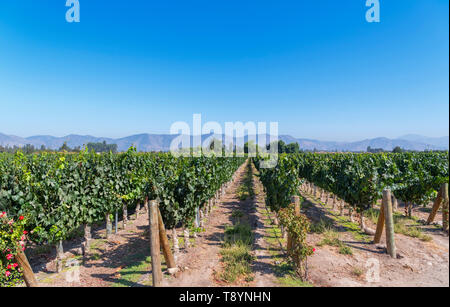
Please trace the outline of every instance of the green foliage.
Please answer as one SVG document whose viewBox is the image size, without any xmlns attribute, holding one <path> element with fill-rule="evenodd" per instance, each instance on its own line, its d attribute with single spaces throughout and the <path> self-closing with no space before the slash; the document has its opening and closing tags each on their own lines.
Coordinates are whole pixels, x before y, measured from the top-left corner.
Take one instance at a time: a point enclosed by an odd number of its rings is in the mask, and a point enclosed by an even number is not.
<svg viewBox="0 0 450 307">
<path fill-rule="evenodd" d="M 291 239 L 291 248 L 289 251 L 289 256 L 293 261 L 295 263 L 298 275 L 300 276 L 302 280 L 307 280 L 307 257 L 311 256 L 314 251 L 313 247 L 307 244 L 306 239 L 307 234 L 310 230 L 310 223 L 306 216 L 301 214 L 297 216 L 295 213 L 294 203 L 288 207 L 281 209 L 278 213 L 280 224 L 285 227 Z"/>
<path fill-rule="evenodd" d="M 276 212 L 281 209 L 287 207 L 291 201 L 291 196 L 298 194 L 298 189 L 301 183 L 295 161 L 289 155 L 283 154 L 279 156 L 277 164 L 274 168 L 259 168 L 261 157 L 255 158 L 255 164 L 260 174 L 259 176 L 266 192 L 266 203 L 271 210 Z"/>
<path fill-rule="evenodd" d="M 393 151 L 391 152 L 396 153 L 402 153 L 403 151 L 403 149 L 401 147 L 397 146 L 393 149 Z"/>
<path fill-rule="evenodd" d="M 267 150 L 270 150 L 272 146 L 276 146 L 278 147 L 278 151 L 277 151 L 279 154 L 284 153 L 298 153 L 300 152 L 300 148 L 298 143 L 294 143 L 286 144 L 284 141 L 280 140 L 276 142 L 268 145 L 266 146 Z"/>
<path fill-rule="evenodd" d="M 417 204 L 424 204 L 435 198 L 442 183 L 449 182 L 448 152 L 432 152 L 430 153 L 405 153 L 397 154 L 391 153 L 369 154 L 353 154 L 349 153 L 337 154 L 305 154 L 291 155 L 291 159 L 297 165 L 299 176 L 327 191 L 333 193 L 360 212 L 367 210 L 381 198 L 383 189 L 388 188 L 392 190 L 397 199 Z"/>
<path fill-rule="evenodd" d="M 107 144 L 104 140 L 103 142 L 93 143 L 88 143 L 86 146 L 89 151 L 102 152 L 111 152 L 116 153 L 118 148 L 117 144 Z"/>
<path fill-rule="evenodd" d="M 75 154 L 61 153 L 45 153 L 25 155 L 20 151 L 14 154 L 0 153 L 0 212 L 4 211 L 11 217 L 23 215 L 27 217 L 24 227 L 31 233 L 29 239 L 37 243 L 54 244 L 58 241 L 68 239 L 73 232 L 83 225 L 96 223 L 103 220 L 107 214 L 122 210 L 123 205 L 135 206 L 138 202 L 142 204 L 146 199 L 159 199 L 159 205 L 166 227 L 171 228 L 180 223 L 190 225 L 194 218 L 196 209 L 205 205 L 221 186 L 230 179 L 239 166 L 245 161 L 244 157 L 217 158 L 213 157 L 177 158 L 168 153 L 137 153 L 135 148 L 130 148 L 127 152 L 118 154 L 108 153 L 99 154 L 86 149 Z"/>
<path fill-rule="evenodd" d="M 412 153 L 392 154 L 392 159 L 398 169 L 399 175 L 393 181 L 393 190 L 395 197 L 409 203 L 420 204 L 426 204 L 436 197 L 440 188 L 443 183 L 448 183 L 449 179 L 449 167 L 448 152 L 446 153 Z"/>
</svg>

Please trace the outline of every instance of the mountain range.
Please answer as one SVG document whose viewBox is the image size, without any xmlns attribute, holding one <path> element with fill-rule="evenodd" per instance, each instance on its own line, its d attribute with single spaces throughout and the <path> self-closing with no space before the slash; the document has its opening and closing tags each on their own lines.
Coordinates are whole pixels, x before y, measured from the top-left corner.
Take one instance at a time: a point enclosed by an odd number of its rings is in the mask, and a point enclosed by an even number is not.
<svg viewBox="0 0 450 307">
<path fill-rule="evenodd" d="M 69 135 L 62 137 L 57 137 L 45 135 L 32 136 L 24 138 L 12 135 L 8 135 L 0 133 L 0 146 L 16 146 L 21 147 L 27 144 L 33 145 L 39 149 L 43 144 L 46 148 L 53 149 L 58 149 L 66 142 L 69 147 L 73 147 L 82 146 L 90 142 L 105 142 L 109 144 L 118 144 L 118 151 L 125 151 L 132 145 L 136 146 L 139 151 L 169 151 L 172 140 L 178 135 L 160 134 L 139 134 L 117 139 L 110 138 L 78 135 Z M 289 135 L 280 135 L 278 138 L 288 144 L 298 142 L 301 149 L 307 150 L 334 151 L 365 151 L 369 146 L 372 148 L 381 148 L 385 150 L 391 150 L 397 146 L 407 150 L 415 150 L 419 151 L 428 150 L 449 150 L 449 136 L 434 138 L 410 134 L 395 139 L 391 139 L 382 137 L 352 142 L 321 141 L 312 139 L 296 138 Z M 223 141 L 223 135 L 202 135 L 202 143 L 205 139 L 213 137 Z M 241 141 L 256 140 L 256 136 L 245 136 Z M 259 135 L 257 139 L 266 139 L 268 144 L 269 135 Z"/>
</svg>

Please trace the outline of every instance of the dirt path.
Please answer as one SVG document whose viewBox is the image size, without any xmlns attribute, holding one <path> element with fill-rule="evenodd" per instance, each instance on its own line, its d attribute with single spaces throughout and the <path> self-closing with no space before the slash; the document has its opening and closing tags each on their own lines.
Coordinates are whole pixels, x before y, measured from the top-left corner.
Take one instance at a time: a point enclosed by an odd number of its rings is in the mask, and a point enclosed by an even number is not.
<svg viewBox="0 0 450 307">
<path fill-rule="evenodd" d="M 255 273 L 255 279 L 251 286 L 260 287 L 272 287 L 279 286 L 275 265 L 276 257 L 271 251 L 272 248 L 267 239 L 271 235 L 268 230 L 271 222 L 269 217 L 266 215 L 267 213 L 265 205 L 265 195 L 261 184 L 256 176 L 253 176 L 253 188 L 255 195 L 253 202 L 254 209 L 253 216 L 255 242 L 254 243 L 254 252 L 255 260 L 253 266 L 253 270 Z"/>
<path fill-rule="evenodd" d="M 235 180 L 220 200 L 219 204 L 212 211 L 205 222 L 205 231 L 198 234 L 198 238 L 194 246 L 183 252 L 179 257 L 177 265 L 181 268 L 182 272 L 174 278 L 166 278 L 163 283 L 164 286 L 177 287 L 204 287 L 217 286 L 218 284 L 214 277 L 214 273 L 220 268 L 220 249 L 223 243 L 225 226 L 231 224 L 231 219 L 232 211 L 240 207 L 240 202 L 236 195 L 237 190 L 242 183 L 245 172 L 245 168 L 241 167 L 238 172 Z"/>
</svg>

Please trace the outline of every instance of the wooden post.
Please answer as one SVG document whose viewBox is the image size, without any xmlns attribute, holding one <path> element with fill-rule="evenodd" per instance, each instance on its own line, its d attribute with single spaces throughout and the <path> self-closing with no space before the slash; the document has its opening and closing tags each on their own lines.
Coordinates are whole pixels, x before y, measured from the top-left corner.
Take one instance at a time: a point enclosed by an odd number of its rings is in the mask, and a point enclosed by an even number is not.
<svg viewBox="0 0 450 307">
<path fill-rule="evenodd" d="M 137 220 L 139 217 L 139 213 L 141 208 L 141 204 L 139 201 L 136 206 L 135 213 L 135 219 Z"/>
<path fill-rule="evenodd" d="M 339 215 L 341 215 L 341 217 L 344 213 L 345 204 L 344 200 L 341 200 L 340 202 L 339 211 Z"/>
<path fill-rule="evenodd" d="M 152 200 L 149 204 L 149 217 L 150 239 L 150 247 L 152 267 L 152 272 L 153 286 L 157 287 L 161 286 L 162 279 L 160 248 L 158 218 L 158 209 L 156 200 Z"/>
<path fill-rule="evenodd" d="M 205 215 L 204 213 L 205 209 L 205 205 L 202 209 L 201 208 L 199 212 L 200 216 L 200 225 L 199 225 L 202 229 L 204 226 L 204 219 Z"/>
<path fill-rule="evenodd" d="M 381 237 L 382 235 L 385 222 L 384 209 L 384 198 L 380 208 L 379 218 L 378 219 L 376 231 L 373 243 L 376 244 L 380 243 Z"/>
<path fill-rule="evenodd" d="M 449 200 L 448 187 L 448 183 L 445 183 L 444 186 L 442 195 L 443 201 L 442 215 L 443 219 L 443 228 L 444 232 L 449 233 Z"/>
<path fill-rule="evenodd" d="M 167 236 L 161 213 L 160 212 L 159 207 L 158 210 L 158 218 L 159 232 L 159 236 L 162 247 L 165 260 L 168 268 L 176 268 L 175 260 L 174 259 L 170 246 Z"/>
<path fill-rule="evenodd" d="M 128 217 L 127 204 L 126 201 L 123 205 L 123 229 L 125 229 L 128 222 Z"/>
<path fill-rule="evenodd" d="M 175 264 L 176 262 L 178 257 L 179 251 L 179 244 L 177 232 L 176 228 L 174 227 L 172 230 L 173 247 L 174 249 L 173 253 Z"/>
<path fill-rule="evenodd" d="M 300 214 L 300 197 L 298 196 L 292 196 L 291 198 L 291 202 L 294 203 L 295 207 L 295 212 L 296 216 L 299 216 Z"/>
<path fill-rule="evenodd" d="M 145 197 L 144 208 L 147 213 L 148 213 L 149 209 L 148 211 L 148 205 L 149 201 L 148 196 Z"/>
<path fill-rule="evenodd" d="M 15 258 L 21 269 L 22 267 L 24 280 L 27 287 L 38 287 L 38 284 L 34 274 L 25 254 L 23 251 L 19 251 L 15 256 Z"/>
<path fill-rule="evenodd" d="M 118 212 L 116 209 L 115 214 L 115 234 L 119 233 L 118 232 Z"/>
<path fill-rule="evenodd" d="M 443 199 L 442 194 L 445 187 L 443 186 L 445 185 L 441 185 L 441 187 L 435 200 L 434 203 L 432 210 L 427 220 L 426 224 L 430 224 L 433 222 L 436 215 L 441 205 Z"/>
<path fill-rule="evenodd" d="M 386 241 L 388 254 L 393 258 L 397 258 L 394 233 L 394 222 L 392 208 L 391 195 L 391 191 L 389 190 L 384 190 L 383 193 L 384 212 L 386 228 Z"/>
<path fill-rule="evenodd" d="M 187 250 L 189 248 L 190 244 L 190 234 L 189 227 L 185 225 L 183 225 L 183 236 L 185 248 Z"/>
<path fill-rule="evenodd" d="M 392 200 L 393 212 L 396 212 L 398 209 L 398 202 L 397 198 L 393 195 L 392 196 Z"/>
<path fill-rule="evenodd" d="M 291 199 L 291 203 L 295 204 L 294 205 L 295 215 L 298 216 L 300 215 L 300 201 L 299 196 L 292 196 Z M 290 234 L 288 232 L 287 237 L 287 248 L 288 254 L 292 248 L 292 239 Z"/>
<path fill-rule="evenodd" d="M 63 268 L 63 263 L 64 253 L 63 246 L 63 242 L 64 241 L 60 240 L 56 243 L 56 269 L 58 273 L 62 272 Z"/>
<path fill-rule="evenodd" d="M 105 238 L 108 239 L 112 232 L 112 227 L 110 218 L 110 214 L 109 212 L 105 214 L 106 224 Z"/>
<path fill-rule="evenodd" d="M 85 255 L 89 252 L 90 248 L 91 232 L 91 226 L 87 224 L 85 224 L 84 227 L 84 243 L 83 254 Z"/>
</svg>

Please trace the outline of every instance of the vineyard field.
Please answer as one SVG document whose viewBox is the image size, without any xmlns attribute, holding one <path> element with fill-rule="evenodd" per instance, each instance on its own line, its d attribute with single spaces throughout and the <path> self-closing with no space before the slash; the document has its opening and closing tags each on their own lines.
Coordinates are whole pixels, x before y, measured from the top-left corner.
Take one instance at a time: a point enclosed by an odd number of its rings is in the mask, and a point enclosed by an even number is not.
<svg viewBox="0 0 450 307">
<path fill-rule="evenodd" d="M 386 262 L 387 254 L 377 252 L 385 242 L 373 244 L 373 239 L 384 200 L 385 191 L 389 191 L 396 203 L 393 214 L 398 257 L 410 259 L 409 252 L 423 250 L 416 260 L 426 255 L 431 243 L 448 252 L 448 195 L 449 161 L 447 152 L 381 154 L 319 153 L 280 154 L 274 168 L 260 168 L 263 157 L 175 157 L 168 153 L 139 153 L 131 147 L 127 152 L 116 154 L 100 154 L 85 150 L 78 153 L 0 154 L 0 170 L 1 286 L 23 285 L 23 277 L 28 284 L 25 268 L 18 264 L 24 250 L 34 272 L 38 255 L 47 254 L 46 270 L 62 275 L 69 259 L 80 257 L 92 266 L 110 258 L 107 253 L 117 253 L 113 262 L 125 272 L 127 267 L 141 266 L 152 272 L 148 256 L 149 236 L 154 230 L 149 223 L 150 201 L 156 201 L 163 229 L 159 236 L 165 262 L 163 269 L 169 271 L 168 261 L 176 262 L 176 272 L 174 281 L 163 278 L 162 284 L 166 286 L 256 285 L 267 286 L 289 286 L 352 285 L 336 281 L 330 285 L 322 280 L 324 272 L 314 267 L 326 267 L 324 260 L 353 262 L 350 276 L 357 277 L 360 286 L 364 263 L 373 252 Z M 94 273 L 84 267 L 85 285 L 109 286 L 115 283 L 94 277 Z M 428 225 L 425 219 L 439 199 L 439 217 L 432 217 L 441 224 Z M 391 276 L 399 286 L 405 259 L 400 261 Z M 435 267 L 448 272 L 448 257 Z M 37 283 L 43 283 L 45 272 L 35 272 Z M 273 262 L 266 260 L 268 249 L 273 249 Z M 372 246 L 366 251 L 355 251 L 362 244 Z M 64 282 L 54 280 L 54 286 L 67 286 Z M 278 270 L 280 265 L 288 268 L 282 275 Z M 141 276 L 139 280 L 150 286 L 150 281 Z M 117 248 L 110 244 L 111 240 L 119 242 Z M 437 285 L 449 284 L 444 278 Z M 248 256 L 234 255 L 238 250 Z M 110 280 L 121 280 L 115 272 L 114 277 Z M 140 259 L 137 264 L 126 259 Z M 337 248 L 338 256 L 329 253 Z M 266 266 L 262 274 L 258 268 Z"/>
</svg>

